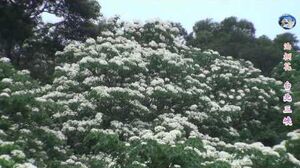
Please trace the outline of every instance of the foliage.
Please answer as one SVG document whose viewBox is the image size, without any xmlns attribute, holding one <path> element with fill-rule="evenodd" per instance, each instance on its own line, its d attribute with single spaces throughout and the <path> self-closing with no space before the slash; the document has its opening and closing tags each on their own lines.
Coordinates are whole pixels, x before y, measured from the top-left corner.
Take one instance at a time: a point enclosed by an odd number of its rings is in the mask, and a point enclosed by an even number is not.
<svg viewBox="0 0 300 168">
<path fill-rule="evenodd" d="M 64 45 L 68 43 L 69 40 L 84 40 L 88 37 L 96 37 L 99 30 L 98 25 L 94 22 L 100 15 L 100 6 L 96 0 L 37 0 L 33 1 L 21 0 L 2 0 L 0 4 L 0 53 L 5 56 L 11 59 L 12 63 L 19 69 L 28 69 L 32 72 L 32 76 L 40 79 L 44 82 L 49 82 L 55 66 L 55 59 L 54 55 L 57 50 L 62 50 Z M 56 23 L 45 23 L 42 18 L 45 13 L 59 17 L 60 21 Z"/>
<path fill-rule="evenodd" d="M 287 41 L 291 42 L 294 47 L 298 48 L 296 45 L 298 41 L 295 35 L 290 33 L 286 33 L 278 35 L 274 40 L 272 40 L 265 36 L 263 36 L 256 38 L 254 25 L 250 22 L 246 20 L 239 20 L 235 17 L 225 18 L 221 23 L 214 22 L 210 19 L 202 20 L 198 22 L 194 25 L 193 31 L 187 38 L 187 43 L 192 46 L 197 47 L 204 49 L 212 49 L 218 51 L 222 55 L 227 55 L 242 59 L 248 60 L 252 62 L 256 68 L 260 69 L 264 75 L 271 76 L 272 69 L 281 61 L 281 56 L 283 53 L 281 50 L 283 43 Z"/>
<path fill-rule="evenodd" d="M 58 58 L 53 85 L 43 85 L 31 79 L 27 71 L 16 71 L 5 57 L 0 59 L 0 145 L 0 163 L 2 167 L 67 167 L 71 168 L 102 167 L 118 168 L 123 167 L 141 168 L 146 167 L 154 168 L 167 167 L 177 168 L 250 167 L 283 168 L 300 167 L 297 150 L 291 150 L 295 142 L 287 140 L 279 146 L 270 147 L 280 142 L 293 127 L 288 129 L 280 124 L 282 105 L 280 101 L 282 82 L 261 75 L 260 70 L 256 69 L 251 62 L 222 56 L 211 50 L 204 51 L 184 45 L 183 34 L 178 26 L 168 22 L 152 21 L 144 24 L 134 23 L 119 23 L 115 19 L 114 32 L 105 31 L 96 39 L 91 38 L 83 42 L 73 42 L 62 51 L 57 53 Z M 13 157 L 17 152 L 21 157 Z"/>
<path fill-rule="evenodd" d="M 285 82 L 285 81 L 289 81 L 292 85 L 292 90 L 293 104 L 291 104 L 292 106 L 293 114 L 292 114 L 294 122 L 296 124 L 300 122 L 300 113 L 299 115 L 300 109 L 300 91 L 299 93 L 300 85 L 299 79 L 300 77 L 300 54 L 294 50 L 290 53 L 292 53 L 292 57 L 291 66 L 293 70 L 291 71 L 284 71 L 283 66 L 284 68 L 284 61 L 281 61 L 274 69 L 272 73 L 274 78 L 278 79 Z"/>
</svg>

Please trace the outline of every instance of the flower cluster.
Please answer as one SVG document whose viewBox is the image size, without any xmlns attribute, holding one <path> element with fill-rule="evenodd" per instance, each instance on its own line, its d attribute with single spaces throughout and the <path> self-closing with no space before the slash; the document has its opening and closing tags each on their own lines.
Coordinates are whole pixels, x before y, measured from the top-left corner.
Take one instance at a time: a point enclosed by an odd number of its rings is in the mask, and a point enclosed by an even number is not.
<svg viewBox="0 0 300 168">
<path fill-rule="evenodd" d="M 124 23 L 117 26 L 111 31 L 104 32 L 96 39 L 89 39 L 84 43 L 75 42 L 69 45 L 61 52 L 57 52 L 58 62 L 55 72 L 55 77 L 52 84 L 41 86 L 30 78 L 27 71 L 15 72 L 7 60 L 1 58 L 0 67 L 0 115 L 0 142 L 17 144 L 15 147 L 5 147 L 5 151 L 0 149 L 0 165 L 8 159 L 7 167 L 14 165 L 18 167 L 73 167 L 216 167 L 278 167 L 300 167 L 296 151 L 289 153 L 288 147 L 267 147 L 262 144 L 272 145 L 287 132 L 275 123 L 280 117 L 280 108 L 281 83 L 273 79 L 262 76 L 259 70 L 253 67 L 251 62 L 222 56 L 211 50 L 206 51 L 186 46 L 176 25 L 159 21 L 150 21 L 144 24 L 138 23 Z M 22 160 L 14 160 L 15 157 Z"/>
</svg>

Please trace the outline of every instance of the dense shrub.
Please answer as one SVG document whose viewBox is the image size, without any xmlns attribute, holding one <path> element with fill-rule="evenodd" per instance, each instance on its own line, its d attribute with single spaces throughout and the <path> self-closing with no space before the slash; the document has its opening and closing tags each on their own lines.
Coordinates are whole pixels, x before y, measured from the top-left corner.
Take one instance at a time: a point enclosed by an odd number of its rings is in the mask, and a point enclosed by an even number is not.
<svg viewBox="0 0 300 168">
<path fill-rule="evenodd" d="M 96 39 L 89 39 L 84 43 L 75 42 L 67 46 L 64 51 L 57 53 L 59 63 L 55 70 L 55 77 L 52 85 L 41 86 L 36 82 L 30 79 L 26 73 L 16 71 L 1 59 L 0 68 L 2 72 L 0 77 L 1 109 L 0 142 L 5 145 L 0 146 L 0 163 L 2 167 L 10 167 L 14 165 L 44 167 L 68 167 L 72 168 L 95 167 L 127 167 L 137 168 L 144 167 L 157 168 L 170 167 L 174 168 L 221 167 L 260 167 L 285 168 L 300 167 L 297 150 L 292 149 L 291 144 L 297 147 L 293 141 L 284 141 L 276 148 L 268 147 L 280 142 L 289 130 L 281 125 L 281 105 L 280 100 L 282 83 L 271 78 L 264 77 L 250 62 L 221 56 L 217 52 L 209 50 L 203 51 L 197 48 L 187 47 L 182 40 L 179 29 L 172 24 L 155 21 L 144 24 L 135 24 L 124 23 L 116 26 L 114 32 L 105 32 Z M 13 150 L 20 150 L 25 156 L 20 160 L 11 157 Z"/>
</svg>

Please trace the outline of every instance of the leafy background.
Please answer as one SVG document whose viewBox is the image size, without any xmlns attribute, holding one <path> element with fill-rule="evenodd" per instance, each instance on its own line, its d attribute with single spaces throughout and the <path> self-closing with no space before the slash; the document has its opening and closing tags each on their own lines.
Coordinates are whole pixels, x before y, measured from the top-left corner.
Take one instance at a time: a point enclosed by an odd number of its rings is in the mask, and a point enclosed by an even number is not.
<svg viewBox="0 0 300 168">
<path fill-rule="evenodd" d="M 67 1 L 5 1 L 0 2 L 0 47 L 1 51 L 0 66 L 0 165 L 5 168 L 58 167 L 82 168 L 87 167 L 120 167 L 187 168 L 206 167 L 211 168 L 222 167 L 258 167 L 287 168 L 300 167 L 299 96 L 299 53 L 293 51 L 293 71 L 287 74 L 282 68 L 283 43 L 289 41 L 295 50 L 298 49 L 296 37 L 291 33 L 280 34 L 273 41 L 264 36 L 256 38 L 254 25 L 250 22 L 233 17 L 227 18 L 220 23 L 204 20 L 197 22 L 192 33 L 188 34 L 180 24 L 155 20 L 142 23 L 121 21 L 118 17 L 107 19 L 100 17 L 100 6 L 95 0 Z M 283 81 L 289 79 L 293 85 L 294 111 L 293 116 L 294 124 L 291 128 L 281 124 L 283 116 L 282 109 Z M 40 14 L 44 12 L 52 13 L 65 19 L 55 24 L 43 23 Z"/>
</svg>

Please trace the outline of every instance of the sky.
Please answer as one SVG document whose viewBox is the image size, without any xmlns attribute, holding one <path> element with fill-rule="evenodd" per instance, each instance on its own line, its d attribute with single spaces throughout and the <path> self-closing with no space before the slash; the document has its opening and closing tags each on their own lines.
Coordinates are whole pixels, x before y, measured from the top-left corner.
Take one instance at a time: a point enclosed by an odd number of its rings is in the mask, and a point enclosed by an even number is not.
<svg viewBox="0 0 300 168">
<path fill-rule="evenodd" d="M 225 17 L 235 16 L 241 19 L 246 19 L 254 24 L 256 31 L 256 36 L 266 35 L 272 39 L 278 34 L 289 32 L 294 33 L 300 39 L 300 0 L 99 0 L 102 7 L 101 11 L 105 17 L 111 17 L 116 15 L 120 15 L 122 20 L 129 21 L 137 20 L 142 21 L 158 18 L 165 20 L 179 22 L 191 33 L 192 28 L 196 21 L 212 17 L 213 21 L 221 22 Z M 285 30 L 278 25 L 278 18 L 284 14 L 290 14 L 294 16 L 299 23 L 291 30 Z"/>
<path fill-rule="evenodd" d="M 128 21 L 144 21 L 159 18 L 162 20 L 177 22 L 181 23 L 188 32 L 192 31 L 193 26 L 197 21 L 210 18 L 214 21 L 221 22 L 225 17 L 235 16 L 241 19 L 246 19 L 254 24 L 256 31 L 256 36 L 266 35 L 272 39 L 278 34 L 289 32 L 294 33 L 300 40 L 300 4 L 299 0 L 98 0 L 102 7 L 101 11 L 104 17 L 108 18 L 117 15 L 121 16 L 121 20 Z M 284 14 L 291 14 L 297 19 L 298 23 L 292 30 L 285 30 L 278 25 L 278 18 Z M 46 21 L 55 22 L 56 18 L 50 15 L 45 14 L 43 17 Z"/>
</svg>

